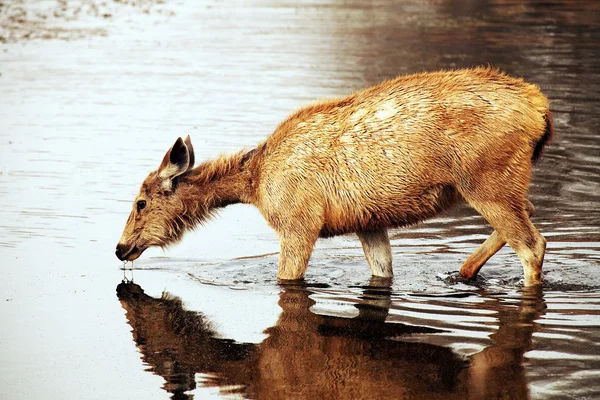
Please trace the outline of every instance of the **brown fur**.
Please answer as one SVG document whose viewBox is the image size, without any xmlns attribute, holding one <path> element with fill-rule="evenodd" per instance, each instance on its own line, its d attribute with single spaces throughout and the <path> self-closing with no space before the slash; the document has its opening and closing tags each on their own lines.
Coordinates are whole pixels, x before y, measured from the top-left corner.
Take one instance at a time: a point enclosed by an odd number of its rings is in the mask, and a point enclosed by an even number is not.
<svg viewBox="0 0 600 400">
<path fill-rule="evenodd" d="M 356 232 L 360 237 L 374 275 L 391 276 L 391 261 L 386 230 L 416 223 L 433 216 L 463 198 L 497 230 L 494 248 L 501 242 L 508 242 L 521 258 L 527 285 L 540 283 L 545 240 L 530 222 L 525 206 L 532 161 L 538 158 L 553 132 L 547 98 L 535 86 L 487 67 L 402 76 L 341 99 L 329 100 L 300 109 L 285 120 L 265 142 L 252 151 L 209 161 L 192 170 L 193 151 L 189 137 L 184 142 L 180 138 L 166 156 L 160 168 L 146 179 L 138 197 L 149 198 L 147 210 L 133 211 L 122 238 L 120 259 L 135 259 L 148 245 L 165 245 L 180 239 L 184 230 L 192 228 L 220 207 L 239 202 L 254 204 L 279 235 L 281 246 L 278 276 L 283 279 L 297 279 L 303 276 L 317 238 Z M 464 277 L 473 278 L 481 266 L 472 264 L 460 270 Z"/>
</svg>

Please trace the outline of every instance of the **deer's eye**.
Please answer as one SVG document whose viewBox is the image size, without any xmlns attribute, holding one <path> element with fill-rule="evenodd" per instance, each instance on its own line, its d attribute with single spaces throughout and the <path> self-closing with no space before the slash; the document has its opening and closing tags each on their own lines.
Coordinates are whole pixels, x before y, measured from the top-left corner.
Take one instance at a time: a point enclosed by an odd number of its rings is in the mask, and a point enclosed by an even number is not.
<svg viewBox="0 0 600 400">
<path fill-rule="evenodd" d="M 137 201 L 137 210 L 138 212 L 145 208 L 146 204 L 146 201 L 144 200 L 141 200 Z"/>
</svg>

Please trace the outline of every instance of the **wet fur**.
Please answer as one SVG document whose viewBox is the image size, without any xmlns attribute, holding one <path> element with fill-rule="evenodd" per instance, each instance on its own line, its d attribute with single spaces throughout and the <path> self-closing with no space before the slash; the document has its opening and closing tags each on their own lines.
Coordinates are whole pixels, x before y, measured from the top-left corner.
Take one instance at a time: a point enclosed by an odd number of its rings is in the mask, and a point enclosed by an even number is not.
<svg viewBox="0 0 600 400">
<path fill-rule="evenodd" d="M 484 216 L 497 231 L 500 239 L 509 243 L 521 257 L 525 271 L 526 283 L 540 283 L 545 241 L 530 222 L 524 207 L 533 162 L 554 133 L 547 99 L 536 86 L 487 67 L 403 76 L 341 99 L 328 100 L 300 109 L 280 124 L 272 135 L 255 149 L 206 162 L 191 170 L 190 166 L 172 179 L 172 190 L 166 194 L 160 170 L 166 168 L 165 159 L 171 159 L 171 167 L 184 165 L 187 157 L 193 160 L 193 150 L 181 160 L 167 154 L 160 169 L 146 179 L 141 191 L 162 209 L 157 213 L 147 212 L 141 225 L 163 225 L 162 233 L 147 241 L 163 245 L 179 240 L 185 230 L 192 229 L 221 207 L 240 202 L 255 205 L 281 238 L 279 278 L 296 279 L 303 276 L 316 239 L 355 232 L 374 233 L 419 222 L 436 215 L 463 198 Z M 369 247 L 363 242 L 365 253 L 380 254 L 386 253 Z M 387 268 L 375 267 L 379 260 L 369 261 L 374 273 Z M 471 265 L 469 271 L 478 271 L 480 267 Z"/>
</svg>

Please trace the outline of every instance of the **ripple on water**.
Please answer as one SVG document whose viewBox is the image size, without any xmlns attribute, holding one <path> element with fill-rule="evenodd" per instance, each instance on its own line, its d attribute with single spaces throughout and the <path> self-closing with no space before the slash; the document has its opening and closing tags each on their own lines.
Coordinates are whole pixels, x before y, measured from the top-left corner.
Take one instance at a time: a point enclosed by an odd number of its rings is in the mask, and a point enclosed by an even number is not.
<svg viewBox="0 0 600 400">
<path fill-rule="evenodd" d="M 438 349 L 450 349 L 453 355 L 464 362 L 459 380 L 474 387 L 467 377 L 485 371 L 486 390 L 490 393 L 509 382 L 511 386 L 502 388 L 516 394 L 521 385 L 535 395 L 550 398 L 560 398 L 566 394 L 592 397 L 598 393 L 598 377 L 600 365 L 600 291 L 596 287 L 546 280 L 543 288 L 531 289 L 523 288 L 518 279 L 479 278 L 474 284 L 459 278 L 457 272 L 440 272 L 437 279 L 430 278 L 438 267 L 429 265 L 431 271 L 420 272 L 427 276 L 419 278 L 416 266 L 408 267 L 411 274 L 404 274 L 392 280 L 372 279 L 365 262 L 358 259 L 359 249 L 346 249 L 347 259 L 342 265 L 336 256 L 322 250 L 316 252 L 304 283 L 292 285 L 279 285 L 275 279 L 277 255 L 273 254 L 224 262 L 201 262 L 197 260 L 164 258 L 136 263 L 135 268 L 141 270 L 163 269 L 179 275 L 184 271 L 200 285 L 215 285 L 225 289 L 279 293 L 279 304 L 282 309 L 276 328 L 267 328 L 267 338 L 256 346 L 258 350 L 269 346 L 271 334 L 280 340 L 286 335 L 309 335 L 302 321 L 320 318 L 317 341 L 339 338 L 351 342 L 358 339 L 388 341 L 404 346 L 404 357 L 412 357 L 412 345 L 421 354 Z M 310 306 L 305 315 L 300 307 L 303 300 L 287 298 L 286 292 L 298 291 L 306 293 Z M 291 332 L 285 328 L 286 314 L 291 312 L 297 324 Z M 385 363 L 386 357 L 398 357 L 398 353 L 389 352 L 378 361 Z M 443 368 L 446 358 L 442 358 L 437 368 Z M 454 389 L 458 393 L 462 390 L 459 384 Z M 407 283 L 408 277 L 418 282 Z M 334 359 L 340 355 L 327 354 Z"/>
</svg>

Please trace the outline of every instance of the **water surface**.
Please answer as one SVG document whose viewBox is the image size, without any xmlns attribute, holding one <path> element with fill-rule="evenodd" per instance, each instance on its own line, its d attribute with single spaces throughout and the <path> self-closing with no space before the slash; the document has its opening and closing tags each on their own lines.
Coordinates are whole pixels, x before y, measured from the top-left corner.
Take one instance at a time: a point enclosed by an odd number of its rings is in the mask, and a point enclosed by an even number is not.
<svg viewBox="0 0 600 400">
<path fill-rule="evenodd" d="M 21 399 L 248 397 L 257 398 L 598 398 L 600 394 L 600 150 L 597 131 L 600 124 L 600 6 L 595 1 L 438 1 L 174 2 L 69 2 L 20 0 L 0 3 L 0 310 L 3 326 L 0 330 L 0 398 Z M 469 207 L 460 206 L 423 225 L 391 232 L 396 277 L 392 282 L 372 281 L 358 240 L 351 235 L 318 242 L 303 286 L 280 286 L 275 279 L 278 245 L 276 236 L 253 207 L 236 205 L 168 251 L 150 250 L 125 273 L 113 252 L 140 183 L 178 136 L 191 134 L 199 160 L 255 145 L 262 140 L 294 109 L 317 98 L 342 96 L 402 73 L 489 64 L 538 84 L 551 100 L 557 136 L 535 168 L 529 197 L 536 207 L 534 222 L 549 242 L 544 268 L 546 280 L 541 291 L 523 290 L 521 265 L 508 247 L 490 260 L 474 284 L 456 279 L 461 264 L 492 231 Z"/>
</svg>

